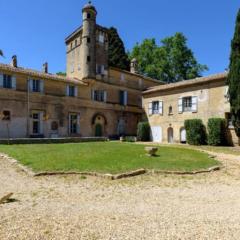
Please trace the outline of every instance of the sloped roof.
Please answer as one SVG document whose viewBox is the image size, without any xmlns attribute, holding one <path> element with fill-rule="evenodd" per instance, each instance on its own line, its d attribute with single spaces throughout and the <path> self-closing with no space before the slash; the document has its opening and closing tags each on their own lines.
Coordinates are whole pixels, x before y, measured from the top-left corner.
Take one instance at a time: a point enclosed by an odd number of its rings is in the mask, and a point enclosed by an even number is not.
<svg viewBox="0 0 240 240">
<path fill-rule="evenodd" d="M 60 81 L 70 83 L 76 84 L 87 85 L 87 83 L 86 83 L 80 79 L 76 78 L 72 78 L 61 76 L 54 74 L 41 72 L 36 70 L 19 67 L 14 67 L 8 64 L 1 64 L 0 62 L 0 71 L 9 71 L 13 73 L 19 73 L 27 75 L 31 77 L 42 78 L 47 79 Z"/>
<path fill-rule="evenodd" d="M 73 39 L 71 38 L 73 38 L 82 31 L 82 26 L 79 27 L 67 37 L 66 36 L 65 43 L 67 43 Z M 107 32 L 108 30 L 108 28 L 98 25 L 96 25 L 97 29 L 102 31 Z"/>
<path fill-rule="evenodd" d="M 143 94 L 147 94 L 156 92 L 166 90 L 174 89 L 187 87 L 192 85 L 196 85 L 204 83 L 212 82 L 226 79 L 228 75 L 228 72 L 223 72 L 225 73 L 221 73 L 208 76 L 204 77 L 201 77 L 189 80 L 186 80 L 175 83 L 168 84 L 152 87 L 143 92 Z"/>
</svg>

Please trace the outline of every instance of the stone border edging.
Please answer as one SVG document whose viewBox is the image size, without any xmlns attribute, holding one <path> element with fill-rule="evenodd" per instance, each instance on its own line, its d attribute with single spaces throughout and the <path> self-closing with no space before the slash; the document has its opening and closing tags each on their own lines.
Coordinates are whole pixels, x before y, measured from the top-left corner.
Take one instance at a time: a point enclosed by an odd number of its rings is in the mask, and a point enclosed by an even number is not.
<svg viewBox="0 0 240 240">
<path fill-rule="evenodd" d="M 205 173 L 208 173 L 220 170 L 224 167 L 220 165 L 218 166 L 214 166 L 210 168 L 196 171 L 175 171 L 155 170 L 139 169 L 134 171 L 126 172 L 128 173 L 116 174 L 104 174 L 93 172 L 78 172 L 74 171 L 66 172 L 63 171 L 59 172 L 60 171 L 52 172 L 41 172 L 37 173 L 33 172 L 33 170 L 21 164 L 15 159 L 12 158 L 5 154 L 0 154 L 0 158 L 2 158 L 9 161 L 14 164 L 24 172 L 28 174 L 28 175 L 32 177 L 49 176 L 73 175 L 91 176 L 105 178 L 105 179 L 114 180 L 118 180 L 120 179 L 132 177 L 145 174 L 158 174 L 179 175 L 193 175 Z"/>
</svg>

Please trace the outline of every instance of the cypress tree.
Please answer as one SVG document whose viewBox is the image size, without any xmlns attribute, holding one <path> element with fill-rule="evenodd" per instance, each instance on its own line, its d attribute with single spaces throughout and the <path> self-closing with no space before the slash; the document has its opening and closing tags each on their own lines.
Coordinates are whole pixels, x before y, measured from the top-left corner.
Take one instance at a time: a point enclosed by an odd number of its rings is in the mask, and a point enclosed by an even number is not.
<svg viewBox="0 0 240 240">
<path fill-rule="evenodd" d="M 0 56 L 4 57 L 3 56 L 3 52 L 0 48 Z"/>
<path fill-rule="evenodd" d="M 116 28 L 112 27 L 109 30 L 109 64 L 110 66 L 119 68 L 125 70 L 129 70 L 130 68 L 130 62 L 127 54 L 125 50 L 124 44 L 120 37 Z"/>
<path fill-rule="evenodd" d="M 237 136 L 240 137 L 240 9 L 237 16 L 235 31 L 233 39 L 231 44 L 231 48 L 230 63 L 228 79 L 229 91 L 229 95 L 231 107 L 231 111 L 233 123 Z"/>
</svg>

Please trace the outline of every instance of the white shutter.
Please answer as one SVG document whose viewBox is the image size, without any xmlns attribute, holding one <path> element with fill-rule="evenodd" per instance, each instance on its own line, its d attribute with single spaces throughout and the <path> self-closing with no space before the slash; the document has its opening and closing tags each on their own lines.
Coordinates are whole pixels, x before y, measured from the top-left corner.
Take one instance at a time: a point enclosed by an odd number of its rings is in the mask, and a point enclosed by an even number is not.
<svg viewBox="0 0 240 240">
<path fill-rule="evenodd" d="M 69 85 L 67 85 L 66 88 L 66 96 L 69 96 Z"/>
<path fill-rule="evenodd" d="M 101 74 L 104 74 L 105 69 L 104 65 L 101 65 Z"/>
<path fill-rule="evenodd" d="M 78 86 L 75 86 L 74 89 L 74 96 L 77 97 L 78 97 Z"/>
<path fill-rule="evenodd" d="M 40 92 L 43 93 L 44 91 L 44 81 L 42 80 L 40 80 Z"/>
<path fill-rule="evenodd" d="M 1 72 L 0 75 L 0 88 L 4 87 L 3 86 L 3 80 L 4 76 Z"/>
<path fill-rule="evenodd" d="M 12 89 L 15 89 L 16 91 L 16 76 L 12 76 Z"/>
<path fill-rule="evenodd" d="M 40 134 L 44 134 L 43 126 L 44 122 L 44 112 L 39 112 L 40 118 L 40 122 L 39 126 L 40 124 L 39 128 Z"/>
<path fill-rule="evenodd" d="M 184 99 L 180 98 L 178 100 L 178 112 L 181 113 L 183 112 L 183 100 Z"/>
<path fill-rule="evenodd" d="M 94 100 L 94 92 L 96 91 L 92 90 L 91 91 L 91 99 Z"/>
<path fill-rule="evenodd" d="M 197 112 L 198 108 L 198 97 L 197 96 L 193 96 L 192 99 L 192 112 Z"/>
<path fill-rule="evenodd" d="M 33 80 L 31 79 L 29 79 L 29 91 L 32 92 L 33 90 Z"/>
<path fill-rule="evenodd" d="M 163 101 L 159 101 L 159 114 L 162 115 L 163 115 Z"/>
<path fill-rule="evenodd" d="M 149 102 L 148 105 L 148 114 L 151 115 L 153 114 L 152 107 L 152 102 Z"/>
<path fill-rule="evenodd" d="M 107 91 L 104 91 L 104 102 L 107 102 Z"/>
<path fill-rule="evenodd" d="M 127 106 L 128 104 L 128 92 L 126 91 L 124 91 L 124 105 Z"/>
<path fill-rule="evenodd" d="M 80 114 L 78 114 L 77 117 L 77 133 L 80 134 Z"/>
</svg>

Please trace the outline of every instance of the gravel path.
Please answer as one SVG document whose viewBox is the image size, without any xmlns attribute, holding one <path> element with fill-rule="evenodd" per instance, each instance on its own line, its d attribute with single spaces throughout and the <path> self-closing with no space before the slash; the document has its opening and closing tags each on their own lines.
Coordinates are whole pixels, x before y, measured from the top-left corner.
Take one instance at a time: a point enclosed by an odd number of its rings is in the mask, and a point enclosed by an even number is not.
<svg viewBox="0 0 240 240">
<path fill-rule="evenodd" d="M 108 240 L 143 239 L 195 239 L 240 239 L 240 159 L 236 156 L 215 153 L 227 168 L 218 172 L 193 176 L 142 176 L 116 181 L 111 181 L 90 177 L 83 179 L 79 176 L 33 178 L 20 171 L 14 164 L 0 158 L 0 197 L 9 192 L 14 192 L 15 201 L 0 206 L 0 239 L 37 240 L 54 239 L 58 240 L 81 239 L 93 240 L 100 239 Z"/>
</svg>

